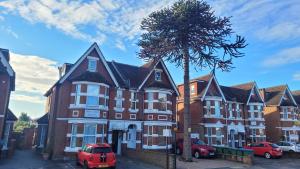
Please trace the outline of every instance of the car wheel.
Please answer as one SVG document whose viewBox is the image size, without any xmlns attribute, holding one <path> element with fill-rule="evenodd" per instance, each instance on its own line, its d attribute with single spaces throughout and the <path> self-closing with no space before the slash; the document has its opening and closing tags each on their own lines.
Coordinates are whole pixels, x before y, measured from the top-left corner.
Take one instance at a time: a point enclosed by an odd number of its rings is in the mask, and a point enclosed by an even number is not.
<svg viewBox="0 0 300 169">
<path fill-rule="evenodd" d="M 270 159 L 271 158 L 271 154 L 267 152 L 264 154 L 264 156 L 266 159 Z"/>
<path fill-rule="evenodd" d="M 176 150 L 176 154 L 179 155 L 181 154 L 181 151 L 178 147 Z"/>
<path fill-rule="evenodd" d="M 112 169 L 116 169 L 116 166 L 112 167 L 110 168 Z"/>
<path fill-rule="evenodd" d="M 293 150 L 289 150 L 289 152 L 296 152 Z"/>
<path fill-rule="evenodd" d="M 85 161 L 83 167 L 83 169 L 89 169 L 88 163 Z"/>
<path fill-rule="evenodd" d="M 79 159 L 77 155 L 76 158 L 76 165 L 79 166 L 81 165 L 79 161 Z"/>
<path fill-rule="evenodd" d="M 195 151 L 194 156 L 195 158 L 199 159 L 200 157 L 200 152 L 199 151 Z"/>
</svg>

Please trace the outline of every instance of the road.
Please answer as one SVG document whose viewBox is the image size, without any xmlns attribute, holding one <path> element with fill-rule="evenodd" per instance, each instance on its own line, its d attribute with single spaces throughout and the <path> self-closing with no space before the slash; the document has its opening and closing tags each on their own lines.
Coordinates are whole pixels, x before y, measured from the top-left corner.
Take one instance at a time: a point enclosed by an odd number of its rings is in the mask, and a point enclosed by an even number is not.
<svg viewBox="0 0 300 169">
<path fill-rule="evenodd" d="M 53 161 L 47 160 L 47 161 L 42 159 L 41 155 L 38 154 L 30 150 L 17 150 L 12 159 L 4 159 L 0 161 L 0 169 L 80 169 L 83 167 L 77 166 L 76 167 L 75 161 Z M 132 160 L 124 157 L 117 157 L 117 169 L 162 169 L 158 167 L 148 164 L 143 163 L 139 161 Z"/>
</svg>

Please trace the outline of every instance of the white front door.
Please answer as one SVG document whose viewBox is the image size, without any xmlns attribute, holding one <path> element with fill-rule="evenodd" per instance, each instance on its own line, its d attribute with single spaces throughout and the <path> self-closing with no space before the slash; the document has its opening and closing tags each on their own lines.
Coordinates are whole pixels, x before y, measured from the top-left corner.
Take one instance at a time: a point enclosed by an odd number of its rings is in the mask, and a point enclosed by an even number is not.
<svg viewBox="0 0 300 169">
<path fill-rule="evenodd" d="M 131 148 L 135 149 L 136 147 L 136 129 L 134 126 L 133 128 L 129 128 L 128 133 L 128 138 L 127 147 L 130 148 Z"/>
</svg>

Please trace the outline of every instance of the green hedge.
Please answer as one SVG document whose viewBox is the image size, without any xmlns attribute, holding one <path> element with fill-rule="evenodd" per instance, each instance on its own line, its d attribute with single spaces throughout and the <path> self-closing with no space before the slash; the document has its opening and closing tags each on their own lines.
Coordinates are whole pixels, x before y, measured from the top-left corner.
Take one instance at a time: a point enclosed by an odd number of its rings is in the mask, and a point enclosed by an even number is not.
<svg viewBox="0 0 300 169">
<path fill-rule="evenodd" d="M 216 147 L 216 153 L 219 154 L 227 155 L 242 156 L 246 156 L 253 155 L 253 151 L 251 150 L 240 148 L 236 148 L 224 147 L 220 147 L 216 146 L 215 149 Z"/>
</svg>

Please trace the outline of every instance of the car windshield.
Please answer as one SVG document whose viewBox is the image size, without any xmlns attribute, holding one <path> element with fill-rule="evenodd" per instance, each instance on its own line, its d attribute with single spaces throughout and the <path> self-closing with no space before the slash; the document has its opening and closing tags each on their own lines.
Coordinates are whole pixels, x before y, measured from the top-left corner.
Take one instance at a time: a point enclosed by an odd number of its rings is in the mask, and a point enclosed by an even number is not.
<svg viewBox="0 0 300 169">
<path fill-rule="evenodd" d="M 280 147 L 276 144 L 272 144 L 274 143 L 270 144 L 269 145 L 273 148 L 278 148 Z"/>
<path fill-rule="evenodd" d="M 200 145 L 206 145 L 202 140 L 199 140 L 195 141 L 195 144 Z"/>
<path fill-rule="evenodd" d="M 112 150 L 110 147 L 97 147 L 93 149 L 93 154 L 105 153 L 109 153 L 113 151 Z"/>
</svg>

